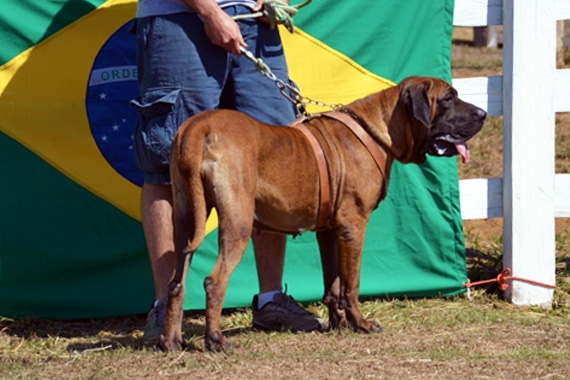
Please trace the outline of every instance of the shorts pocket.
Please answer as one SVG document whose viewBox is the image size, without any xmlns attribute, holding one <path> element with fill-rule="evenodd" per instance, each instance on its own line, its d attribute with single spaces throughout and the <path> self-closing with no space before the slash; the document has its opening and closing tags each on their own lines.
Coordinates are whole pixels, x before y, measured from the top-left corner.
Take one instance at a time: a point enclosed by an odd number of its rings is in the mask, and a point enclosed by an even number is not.
<svg viewBox="0 0 570 380">
<path fill-rule="evenodd" d="M 168 172 L 168 167 L 170 150 L 174 136 L 178 128 L 179 97 L 180 89 L 163 89 L 148 92 L 143 99 L 132 100 L 131 104 L 138 108 L 140 116 L 139 121 L 134 136 L 134 143 L 137 162 L 142 171 L 146 174 L 151 173 Z"/>
<path fill-rule="evenodd" d="M 173 90 L 169 89 L 152 90 L 148 92 L 143 99 L 138 98 L 131 101 L 131 105 L 132 105 L 139 109 L 140 115 L 146 120 L 150 120 L 163 115 L 171 113 L 176 103 L 181 90 L 177 89 Z"/>
</svg>

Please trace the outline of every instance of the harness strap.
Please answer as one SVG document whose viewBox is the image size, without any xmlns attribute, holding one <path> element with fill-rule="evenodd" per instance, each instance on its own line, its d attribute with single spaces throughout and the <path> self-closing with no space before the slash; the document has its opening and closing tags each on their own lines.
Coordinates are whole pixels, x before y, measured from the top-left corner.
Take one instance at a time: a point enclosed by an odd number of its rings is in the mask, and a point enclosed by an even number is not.
<svg viewBox="0 0 570 380">
<path fill-rule="evenodd" d="M 386 152 L 380 149 L 377 144 L 372 138 L 356 120 L 348 114 L 338 111 L 332 111 L 321 114 L 323 116 L 338 120 L 343 124 L 346 125 L 365 146 L 373 158 L 384 179 L 384 184 L 382 192 L 382 199 L 386 198 L 388 187 L 388 181 L 389 179 L 386 174 L 387 155 Z"/>
<path fill-rule="evenodd" d="M 289 125 L 297 129 L 303 133 L 308 140 L 311 146 L 318 165 L 320 189 L 320 204 L 317 217 L 317 230 L 326 227 L 331 210 L 331 196 L 330 181 L 327 161 L 321 146 L 315 137 L 303 123 L 305 121 L 315 117 L 327 117 L 339 121 L 350 129 L 366 148 L 374 160 L 384 180 L 381 199 L 385 198 L 387 194 L 389 177 L 387 175 L 387 156 L 386 152 L 380 149 L 377 144 L 363 127 L 352 117 L 345 113 L 337 111 L 333 111 L 324 113 L 306 116 L 302 116 Z"/>
<path fill-rule="evenodd" d="M 297 129 L 303 133 L 310 143 L 318 165 L 320 189 L 320 204 L 317 217 L 317 223 L 316 230 L 327 226 L 327 221 L 331 211 L 331 196 L 330 181 L 327 162 L 323 151 L 317 140 L 307 127 L 302 122 L 307 118 L 303 117 L 303 118 L 298 119 L 291 124 L 292 127 Z"/>
</svg>

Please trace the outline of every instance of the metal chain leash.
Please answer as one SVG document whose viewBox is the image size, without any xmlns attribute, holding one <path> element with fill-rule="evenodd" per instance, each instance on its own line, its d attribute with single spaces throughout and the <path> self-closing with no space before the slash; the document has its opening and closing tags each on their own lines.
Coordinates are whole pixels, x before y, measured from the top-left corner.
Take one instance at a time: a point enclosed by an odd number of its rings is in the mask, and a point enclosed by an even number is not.
<svg viewBox="0 0 570 380">
<path fill-rule="evenodd" d="M 343 107 L 343 105 L 339 103 L 328 104 L 328 103 L 310 98 L 301 94 L 300 90 L 295 86 L 276 77 L 269 67 L 263 62 L 261 58 L 257 58 L 248 50 L 242 47 L 241 50 L 245 57 L 254 63 L 258 71 L 262 75 L 273 81 L 276 86 L 280 91 L 283 96 L 295 105 L 297 116 L 307 115 L 307 105 L 311 104 L 319 107 L 328 108 L 333 110 L 337 110 Z"/>
</svg>

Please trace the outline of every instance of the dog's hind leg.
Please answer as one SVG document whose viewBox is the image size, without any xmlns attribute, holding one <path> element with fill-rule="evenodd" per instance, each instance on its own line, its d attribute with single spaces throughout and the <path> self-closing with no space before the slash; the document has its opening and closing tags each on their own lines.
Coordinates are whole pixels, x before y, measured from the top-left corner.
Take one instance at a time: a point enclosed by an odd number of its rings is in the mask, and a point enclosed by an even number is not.
<svg viewBox="0 0 570 380">
<path fill-rule="evenodd" d="M 348 326 L 344 310 L 340 310 L 341 290 L 340 275 L 338 253 L 337 239 L 335 231 L 331 229 L 317 232 L 316 236 L 318 241 L 321 257 L 324 280 L 324 288 L 325 292 L 323 300 L 329 311 L 329 321 L 332 329 L 337 329 Z"/>
<path fill-rule="evenodd" d="M 205 342 L 207 350 L 219 352 L 232 346 L 230 342 L 223 337 L 220 323 L 223 304 L 230 277 L 242 258 L 247 246 L 252 233 L 253 207 L 249 210 L 243 210 L 233 213 L 233 218 L 224 217 L 223 211 L 219 211 L 220 218 L 219 227 L 219 253 L 217 261 L 210 275 L 205 279 L 204 284 L 207 299 L 206 312 L 206 329 Z"/>
<path fill-rule="evenodd" d="M 184 349 L 184 343 L 182 335 L 183 313 L 183 306 L 185 294 L 185 282 L 190 264 L 195 248 L 188 245 L 190 231 L 194 231 L 193 219 L 189 214 L 190 208 L 188 202 L 180 203 L 181 199 L 178 199 L 178 204 L 187 206 L 175 208 L 173 219 L 175 225 L 174 235 L 176 267 L 173 277 L 170 282 L 164 333 L 160 340 L 159 344 L 160 348 L 166 351 L 179 350 Z M 175 193 L 175 197 L 180 197 L 186 194 Z"/>
<path fill-rule="evenodd" d="M 194 186 L 195 191 L 192 203 L 190 199 L 189 186 L 184 185 L 184 177 L 180 176 L 178 171 L 172 170 L 173 184 L 173 199 L 174 203 L 173 212 L 174 238 L 176 268 L 170 283 L 164 333 L 161 337 L 159 347 L 166 351 L 179 350 L 185 347 L 182 335 L 183 307 L 185 292 L 185 283 L 190 263 L 194 252 L 203 240 L 206 221 L 211 207 L 206 206 L 200 186 Z"/>
<path fill-rule="evenodd" d="M 183 305 L 185 293 L 185 281 L 188 269 L 194 252 L 183 253 L 177 256 L 177 268 L 174 276 L 169 285 L 169 291 L 167 309 L 167 313 L 165 323 L 165 329 L 159 343 L 160 348 L 166 351 L 180 350 L 185 347 L 182 335 L 183 311 Z"/>
</svg>

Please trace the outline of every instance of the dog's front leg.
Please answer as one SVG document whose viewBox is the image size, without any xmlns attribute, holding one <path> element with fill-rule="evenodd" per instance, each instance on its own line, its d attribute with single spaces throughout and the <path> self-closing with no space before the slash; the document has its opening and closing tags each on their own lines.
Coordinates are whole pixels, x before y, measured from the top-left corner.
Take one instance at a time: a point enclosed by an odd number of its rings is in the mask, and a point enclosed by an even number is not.
<svg viewBox="0 0 570 380">
<path fill-rule="evenodd" d="M 360 273 L 362 257 L 362 252 L 367 222 L 367 219 L 359 217 L 354 217 L 342 226 L 337 232 L 338 236 L 339 257 L 341 284 L 341 307 L 345 310 L 348 321 L 357 332 L 381 332 L 382 328 L 377 322 L 366 320 L 360 309 L 358 300 L 360 284 Z"/>
<path fill-rule="evenodd" d="M 340 275 L 338 254 L 337 237 L 334 229 L 330 229 L 317 232 L 317 238 L 320 251 L 324 281 L 324 289 L 325 291 L 323 301 L 328 308 L 329 312 L 329 320 L 331 328 L 336 329 L 343 327 L 348 326 L 344 310 L 339 307 L 341 298 Z"/>
</svg>

